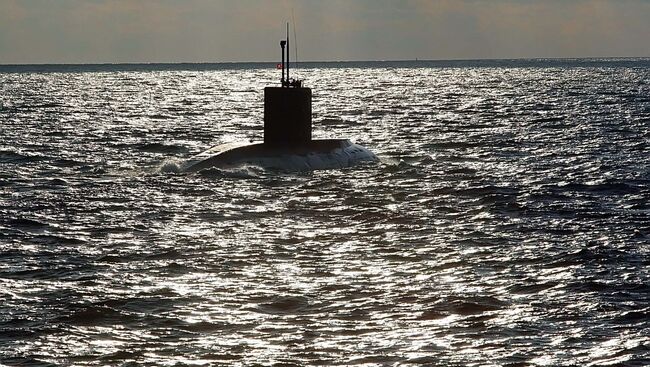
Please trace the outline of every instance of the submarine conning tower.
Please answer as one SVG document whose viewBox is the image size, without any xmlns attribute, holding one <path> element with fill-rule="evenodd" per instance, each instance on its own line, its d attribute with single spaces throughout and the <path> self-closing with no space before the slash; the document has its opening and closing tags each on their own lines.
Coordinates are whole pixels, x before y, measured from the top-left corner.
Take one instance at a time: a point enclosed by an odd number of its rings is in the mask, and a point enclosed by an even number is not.
<svg viewBox="0 0 650 367">
<path fill-rule="evenodd" d="M 264 144 L 286 148 L 303 146 L 311 142 L 312 138 L 312 94 L 311 89 L 302 86 L 302 81 L 290 78 L 289 27 L 287 23 L 287 39 L 280 42 L 282 53 L 282 72 L 281 87 L 265 87 L 264 92 Z M 285 51 L 286 53 L 286 66 L 285 63 Z"/>
<path fill-rule="evenodd" d="M 268 87 L 264 89 L 264 143 L 230 143 L 218 145 L 192 157 L 181 166 L 182 172 L 196 172 L 213 167 L 227 169 L 244 165 L 251 165 L 273 170 L 288 172 L 300 172 L 317 170 L 346 168 L 364 162 L 379 162 L 378 157 L 367 149 L 346 139 L 312 139 L 312 93 L 310 88 L 304 88 L 300 80 L 290 78 L 289 55 L 289 27 L 287 23 L 287 39 L 280 42 L 282 53 L 282 76 L 280 86 Z"/>
</svg>

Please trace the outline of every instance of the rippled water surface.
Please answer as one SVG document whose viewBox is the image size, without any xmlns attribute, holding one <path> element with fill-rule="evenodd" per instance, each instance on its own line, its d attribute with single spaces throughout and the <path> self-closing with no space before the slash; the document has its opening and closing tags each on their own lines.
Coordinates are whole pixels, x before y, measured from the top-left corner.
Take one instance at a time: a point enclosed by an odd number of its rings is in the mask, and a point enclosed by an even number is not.
<svg viewBox="0 0 650 367">
<path fill-rule="evenodd" d="M 181 174 L 175 168 L 185 159 L 219 143 L 262 139 L 262 87 L 275 83 L 279 72 L 267 67 L 163 68 L 34 71 L 17 67 L 0 74 L 0 364 L 15 365 L 274 365 L 601 365 L 638 366 L 650 364 L 650 61 L 634 60 L 619 63 L 552 62 L 434 65 L 429 64 L 316 66 L 298 71 L 314 92 L 315 137 L 347 137 L 378 153 L 383 162 L 340 170 L 294 173 L 270 172 L 254 167 Z"/>
</svg>

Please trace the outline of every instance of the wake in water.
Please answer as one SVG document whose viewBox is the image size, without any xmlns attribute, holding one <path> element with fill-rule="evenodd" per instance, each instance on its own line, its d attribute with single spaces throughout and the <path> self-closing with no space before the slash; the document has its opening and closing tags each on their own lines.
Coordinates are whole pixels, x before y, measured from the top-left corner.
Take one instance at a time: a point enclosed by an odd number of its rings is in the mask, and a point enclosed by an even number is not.
<svg viewBox="0 0 650 367">
<path fill-rule="evenodd" d="M 174 158 L 167 158 L 154 169 L 154 173 L 182 173 L 182 167 L 184 163 L 182 160 Z"/>
<path fill-rule="evenodd" d="M 242 164 L 234 167 L 226 168 L 220 168 L 212 167 L 197 171 L 198 172 L 187 172 L 182 169 L 186 165 L 187 161 L 185 160 L 174 158 L 166 159 L 152 170 L 152 174 L 188 174 L 186 175 L 198 174 L 207 178 L 233 178 L 248 179 L 264 177 L 270 174 L 275 174 L 282 173 L 282 171 L 266 169 L 262 167 L 248 164 Z"/>
</svg>

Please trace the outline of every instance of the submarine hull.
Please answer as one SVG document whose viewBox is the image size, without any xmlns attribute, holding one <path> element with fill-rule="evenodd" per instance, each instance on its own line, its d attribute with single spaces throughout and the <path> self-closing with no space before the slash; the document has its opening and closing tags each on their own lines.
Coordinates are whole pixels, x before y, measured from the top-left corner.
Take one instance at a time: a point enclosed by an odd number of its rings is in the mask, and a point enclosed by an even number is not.
<svg viewBox="0 0 650 367">
<path fill-rule="evenodd" d="M 282 144 L 255 143 L 251 144 L 225 144 L 214 147 L 189 159 L 182 167 L 182 171 L 193 172 L 214 167 L 219 168 L 229 168 L 244 165 L 253 165 L 267 169 L 285 171 L 307 171 L 343 168 L 350 167 L 363 162 L 379 162 L 378 157 L 367 149 L 346 139 L 327 139 L 323 140 L 313 140 L 300 145 L 287 147 Z"/>
</svg>

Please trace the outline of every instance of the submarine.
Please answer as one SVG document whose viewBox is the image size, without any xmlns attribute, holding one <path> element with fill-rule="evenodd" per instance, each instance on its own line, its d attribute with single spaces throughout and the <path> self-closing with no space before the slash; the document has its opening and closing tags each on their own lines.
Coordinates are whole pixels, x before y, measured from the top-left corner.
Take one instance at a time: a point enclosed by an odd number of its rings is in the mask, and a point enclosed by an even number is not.
<svg viewBox="0 0 650 367">
<path fill-rule="evenodd" d="M 362 163 L 378 162 L 379 158 L 374 153 L 362 146 L 354 143 L 347 139 L 312 139 L 312 93 L 310 88 L 304 87 L 301 80 L 290 79 L 289 28 L 287 23 L 287 38 L 280 41 L 282 54 L 280 86 L 270 86 L 264 88 L 264 129 L 263 142 L 253 143 L 232 143 L 215 146 L 186 160 L 181 166 L 181 171 L 194 172 L 211 168 L 232 168 L 244 165 L 258 166 L 268 170 L 291 171 L 308 171 L 346 168 Z"/>
</svg>

